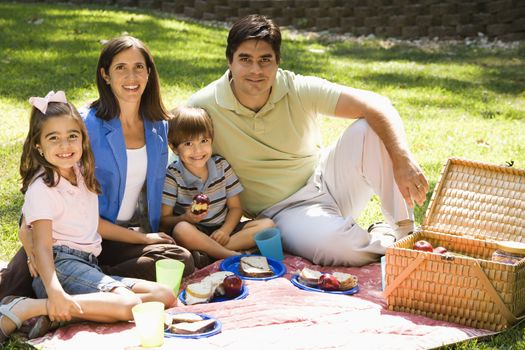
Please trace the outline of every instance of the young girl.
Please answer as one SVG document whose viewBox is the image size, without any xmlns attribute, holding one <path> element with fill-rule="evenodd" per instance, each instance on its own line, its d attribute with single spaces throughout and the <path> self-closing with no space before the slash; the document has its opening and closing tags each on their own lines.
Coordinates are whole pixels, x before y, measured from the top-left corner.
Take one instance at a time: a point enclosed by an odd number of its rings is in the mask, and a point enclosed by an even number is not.
<svg viewBox="0 0 525 350">
<path fill-rule="evenodd" d="M 13 298 L 8 296 L 0 307 L 0 342 L 20 326 L 21 322 L 35 316 L 46 315 L 50 318 L 40 318 L 32 336 L 39 336 L 45 333 L 51 321 L 67 321 L 76 318 L 100 322 L 114 322 L 132 319 L 131 307 L 145 301 L 158 300 L 169 306 L 175 303 L 175 297 L 169 288 L 156 283 L 143 280 L 104 275 L 97 264 L 97 256 L 101 251 L 101 239 L 126 239 L 131 242 L 142 234 L 99 220 L 97 195 L 99 187 L 94 175 L 94 161 L 87 137 L 86 129 L 78 112 L 72 104 L 68 103 L 63 92 L 51 92 L 44 98 L 31 98 L 32 109 L 29 131 L 23 147 L 20 170 L 23 184 L 21 191 L 26 195 L 22 211 L 27 223 L 32 226 L 34 261 L 38 275 L 33 281 L 33 289 L 39 299 Z M 118 230 L 126 230 L 124 235 Z"/>
<path fill-rule="evenodd" d="M 263 219 L 240 222 L 242 215 L 241 203 L 239 194 L 243 189 L 231 166 L 223 157 L 212 154 L 213 127 L 212 122 L 206 111 L 200 108 L 179 107 L 173 111 L 173 118 L 168 121 L 169 125 L 168 139 L 170 148 L 179 157 L 167 169 L 162 200 L 161 227 L 167 232 L 171 232 L 176 241 L 190 251 L 203 252 L 212 257 L 218 259 L 240 254 L 239 251 L 246 250 L 255 247 L 254 235 L 264 229 L 275 226 L 271 219 Z M 210 204 L 206 213 L 194 214 L 190 209 L 193 197 L 201 192 L 209 196 Z"/>
</svg>

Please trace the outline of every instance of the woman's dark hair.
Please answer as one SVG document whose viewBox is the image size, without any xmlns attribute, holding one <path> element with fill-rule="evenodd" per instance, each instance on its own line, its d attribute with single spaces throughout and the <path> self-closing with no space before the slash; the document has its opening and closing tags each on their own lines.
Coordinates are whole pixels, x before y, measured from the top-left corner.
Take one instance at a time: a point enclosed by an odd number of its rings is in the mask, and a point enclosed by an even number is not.
<svg viewBox="0 0 525 350">
<path fill-rule="evenodd" d="M 253 14 L 244 17 L 235 22 L 231 28 L 228 35 L 226 51 L 226 57 L 231 64 L 235 52 L 240 45 L 245 41 L 254 39 L 257 40 L 262 40 L 270 44 L 275 54 L 277 63 L 279 63 L 280 58 L 281 33 L 277 24 L 267 17 L 262 15 Z"/>
<path fill-rule="evenodd" d="M 19 170 L 22 180 L 22 185 L 21 192 L 25 194 L 29 186 L 35 179 L 38 174 L 43 171 L 42 175 L 44 182 L 50 187 L 56 186 L 61 177 L 57 167 L 48 162 L 43 155 L 41 155 L 37 147 L 41 142 L 42 130 L 45 123 L 51 118 L 65 117 L 70 118 L 76 121 L 81 132 L 82 138 L 82 155 L 79 161 L 80 169 L 82 174 L 87 188 L 94 193 L 100 193 L 100 188 L 95 176 L 95 166 L 94 157 L 90 145 L 86 128 L 84 123 L 77 109 L 70 103 L 54 102 L 50 102 L 47 107 L 45 114 L 36 108 L 32 108 L 29 125 L 29 130 L 24 143 Z"/>
<path fill-rule="evenodd" d="M 208 114 L 204 109 L 200 108 L 179 106 L 175 109 L 172 112 L 173 117 L 168 120 L 169 129 L 168 134 L 168 140 L 171 145 L 175 147 L 182 143 L 196 138 L 202 135 L 209 138 L 213 139 L 214 135 L 214 131 L 212 121 Z"/>
<path fill-rule="evenodd" d="M 99 98 L 91 103 L 90 107 L 95 108 L 97 117 L 105 120 L 109 120 L 117 116 L 120 112 L 120 108 L 117 100 L 111 88 L 107 83 L 101 73 L 101 69 L 104 69 L 105 74 L 109 76 L 109 68 L 115 56 L 124 51 L 131 48 L 136 48 L 142 53 L 149 73 L 149 78 L 142 96 L 140 104 L 140 113 L 144 118 L 152 121 L 167 120 L 169 115 L 163 104 L 160 93 L 160 86 L 158 74 L 152 55 L 146 45 L 138 39 L 131 36 L 119 36 L 107 42 L 101 52 L 97 66 L 96 73 L 96 81 L 99 94 Z"/>
</svg>

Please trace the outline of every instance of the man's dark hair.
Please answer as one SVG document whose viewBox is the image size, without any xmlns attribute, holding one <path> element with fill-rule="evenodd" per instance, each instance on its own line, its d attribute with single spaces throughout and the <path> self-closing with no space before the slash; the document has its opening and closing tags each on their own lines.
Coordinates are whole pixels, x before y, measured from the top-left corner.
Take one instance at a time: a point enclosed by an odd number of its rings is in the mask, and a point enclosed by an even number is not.
<svg viewBox="0 0 525 350">
<path fill-rule="evenodd" d="M 227 41 L 226 54 L 227 59 L 231 64 L 235 52 L 240 45 L 245 41 L 254 39 L 257 40 L 262 40 L 270 44 L 275 54 L 277 63 L 279 63 L 280 58 L 281 33 L 278 25 L 273 22 L 270 18 L 262 15 L 253 14 L 244 17 L 235 22 L 229 32 Z"/>
</svg>

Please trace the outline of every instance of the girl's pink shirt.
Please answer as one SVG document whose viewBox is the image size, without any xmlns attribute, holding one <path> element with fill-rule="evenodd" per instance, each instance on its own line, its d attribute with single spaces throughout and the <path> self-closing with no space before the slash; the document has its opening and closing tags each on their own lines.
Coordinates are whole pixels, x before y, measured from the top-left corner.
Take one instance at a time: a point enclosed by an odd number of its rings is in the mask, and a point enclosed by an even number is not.
<svg viewBox="0 0 525 350">
<path fill-rule="evenodd" d="M 62 177 L 56 187 L 49 187 L 43 182 L 42 177 L 37 177 L 29 187 L 25 195 L 25 200 L 22 211 L 28 225 L 38 220 L 52 220 L 52 231 L 53 245 L 65 245 L 71 248 L 94 254 L 96 256 L 100 255 L 102 238 L 97 231 L 99 222 L 98 201 L 98 195 L 88 190 L 78 167 L 74 167 L 77 178 L 77 187 Z"/>
</svg>

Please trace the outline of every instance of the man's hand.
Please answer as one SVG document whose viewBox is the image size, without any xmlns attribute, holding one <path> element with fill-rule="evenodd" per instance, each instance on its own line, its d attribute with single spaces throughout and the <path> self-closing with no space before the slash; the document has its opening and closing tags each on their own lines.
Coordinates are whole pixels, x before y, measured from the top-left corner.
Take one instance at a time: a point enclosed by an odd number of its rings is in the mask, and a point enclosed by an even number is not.
<svg viewBox="0 0 525 350">
<path fill-rule="evenodd" d="M 230 235 L 221 229 L 217 229 L 209 236 L 224 247 L 228 243 L 230 239 Z"/>
<path fill-rule="evenodd" d="M 399 162 L 393 164 L 394 176 L 401 193 L 409 207 L 413 208 L 415 201 L 418 205 L 422 205 L 426 199 L 426 194 L 429 188 L 428 182 L 420 167 L 413 159 L 410 158 L 405 161 Z"/>
<path fill-rule="evenodd" d="M 170 244 L 176 244 L 174 238 L 170 236 L 163 232 L 160 232 L 156 233 L 146 233 L 145 236 L 146 240 L 145 244 L 163 244 L 161 243 Z"/>
</svg>

